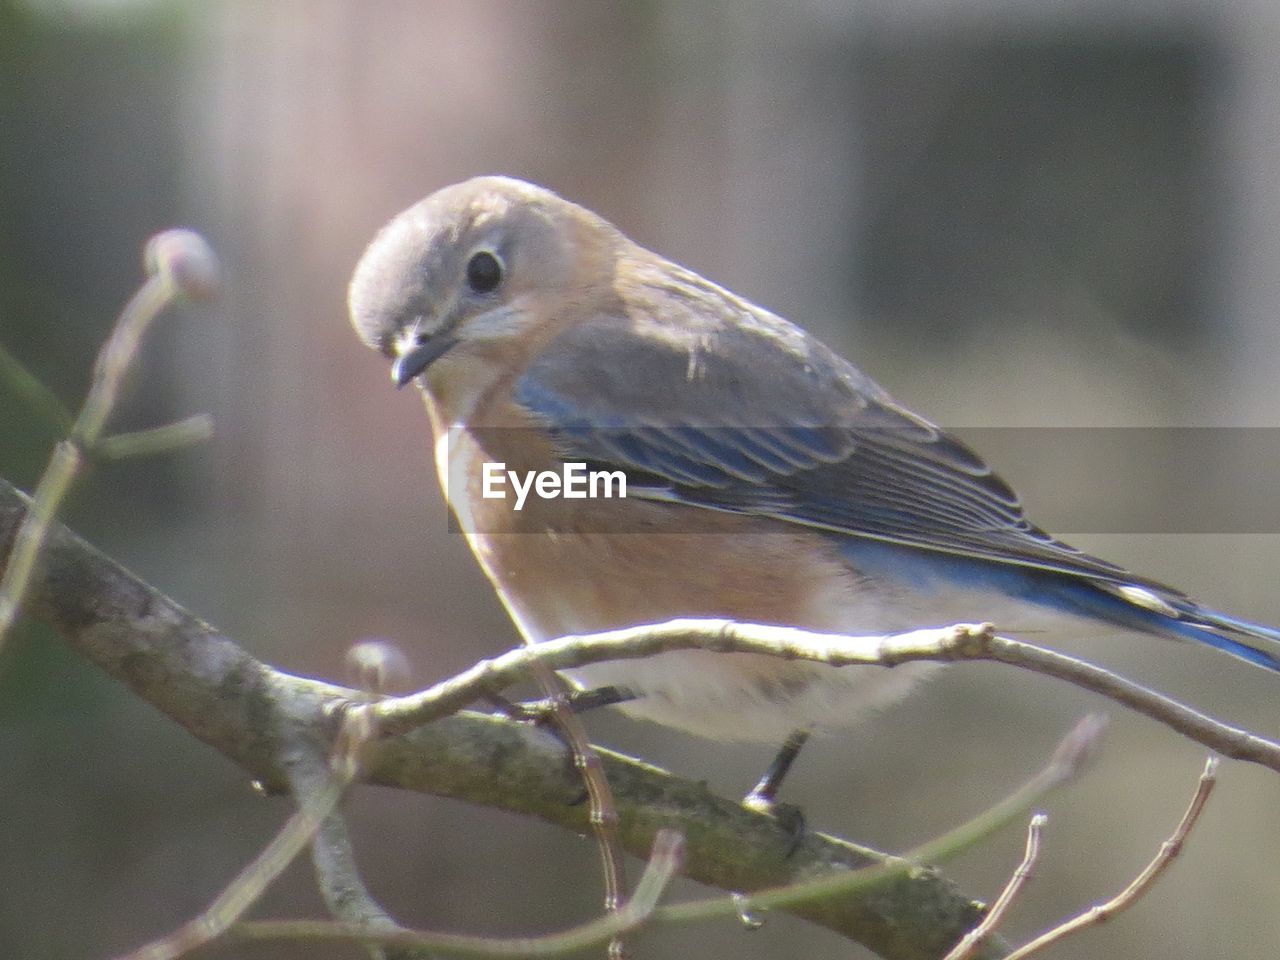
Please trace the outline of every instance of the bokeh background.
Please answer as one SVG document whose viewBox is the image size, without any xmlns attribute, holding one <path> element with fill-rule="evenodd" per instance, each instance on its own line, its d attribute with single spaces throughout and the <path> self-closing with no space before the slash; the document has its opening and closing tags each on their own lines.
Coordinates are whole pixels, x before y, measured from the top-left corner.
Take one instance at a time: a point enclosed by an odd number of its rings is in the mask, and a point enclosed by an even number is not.
<svg viewBox="0 0 1280 960">
<path fill-rule="evenodd" d="M 154 229 L 185 222 L 206 232 L 226 263 L 226 298 L 168 318 L 149 340 L 119 426 L 136 428 L 207 410 L 218 423 L 214 441 L 176 456 L 99 468 L 67 508 L 72 526 L 277 666 L 336 677 L 348 644 L 370 636 L 394 638 L 425 684 L 513 644 L 514 634 L 441 507 L 418 398 L 391 390 L 385 363 L 359 345 L 345 322 L 344 285 L 363 246 L 386 218 L 435 188 L 476 173 L 504 172 L 536 180 L 600 212 L 641 242 L 802 323 L 860 363 L 908 405 L 951 427 L 1280 426 L 1280 7 L 1268 0 L 1141 0 L 1127 4 L 1017 0 L 523 2 L 0 0 L 0 343 L 73 405 L 116 309 L 139 279 L 139 246 Z M 242 772 L 71 655 L 54 636 L 27 626 L 0 656 L 0 956 L 31 959 L 110 956 L 175 926 L 204 905 L 282 822 L 288 803 L 253 797 Z M 1156 849 L 1188 799 L 1205 751 L 1075 689 L 998 667 L 955 667 L 907 704 L 807 750 L 787 788 L 814 826 L 895 851 L 910 848 L 982 810 L 1031 773 L 1080 714 L 1103 708 L 1114 721 L 1095 769 L 1052 798 L 1043 862 L 1007 928 L 1020 939 L 1122 886 Z M 350 802 L 361 859 L 375 892 L 406 922 L 438 929 L 511 934 L 552 929 L 594 914 L 600 886 L 591 843 L 535 823 L 455 803 L 364 788 Z M 1170 875 L 1130 914 L 1057 948 L 1056 958 L 1274 958 L 1280 937 L 1280 780 L 1265 771 L 1230 763 L 1200 827 Z M 1177 518 L 1159 535 L 1081 522 L 1073 541 L 1241 615 L 1280 623 L 1280 540 L 1269 523 L 1255 533 L 1180 533 Z M 1276 678 L 1211 653 L 1147 639 L 1095 637 L 1070 648 L 1269 736 L 1280 732 Z M 858 949 L 782 915 L 751 933 L 728 923 L 645 934 L 638 957 L 851 957 Z M 738 794 L 755 781 L 768 750 L 714 745 L 602 714 L 589 719 L 594 737 Z M 1162 494 L 1099 460 L 1057 471 L 1005 470 L 1038 518 L 1090 516 L 1089 503 L 1137 510 Z M 0 474 L 33 485 L 54 437 L 0 383 Z M 946 867 L 971 896 L 993 897 L 1022 850 L 1013 829 Z M 1215 486 L 1216 464 L 1188 454 L 1204 508 L 1275 490 L 1265 464 Z M 304 862 L 270 893 L 256 915 L 320 914 Z M 259 947 L 223 951 L 243 957 L 361 956 L 356 950 Z"/>
</svg>

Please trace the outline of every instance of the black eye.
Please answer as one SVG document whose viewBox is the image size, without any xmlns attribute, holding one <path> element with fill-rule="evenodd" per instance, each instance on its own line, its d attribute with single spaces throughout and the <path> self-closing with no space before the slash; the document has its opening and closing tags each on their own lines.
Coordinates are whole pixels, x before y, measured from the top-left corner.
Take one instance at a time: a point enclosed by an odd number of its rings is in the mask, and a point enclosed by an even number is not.
<svg viewBox="0 0 1280 960">
<path fill-rule="evenodd" d="M 502 277 L 502 265 L 498 259 L 493 253 L 486 251 L 481 251 L 474 254 L 467 263 L 466 270 L 466 277 L 468 285 L 474 292 L 482 294 L 492 292 L 500 284 Z"/>
</svg>

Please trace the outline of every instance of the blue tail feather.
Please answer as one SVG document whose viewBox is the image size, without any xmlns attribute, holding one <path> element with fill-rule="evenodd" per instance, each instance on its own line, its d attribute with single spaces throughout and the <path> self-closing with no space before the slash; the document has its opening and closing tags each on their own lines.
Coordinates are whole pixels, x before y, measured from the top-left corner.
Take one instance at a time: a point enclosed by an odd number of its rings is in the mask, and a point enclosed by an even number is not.
<svg viewBox="0 0 1280 960">
<path fill-rule="evenodd" d="M 1085 583 L 1058 578 L 1037 596 L 1034 592 L 1024 593 L 1029 599 L 1077 614 L 1106 620 L 1121 626 L 1155 635 L 1201 643 L 1254 665 L 1280 673 L 1280 629 L 1234 617 L 1205 607 L 1178 593 L 1155 594 L 1159 601 L 1167 604 L 1173 613 L 1165 613 L 1130 600 L 1114 592 L 1117 585 L 1110 583 Z"/>
<path fill-rule="evenodd" d="M 1176 620 L 1161 616 L 1165 632 L 1211 646 L 1245 661 L 1280 673 L 1280 630 L 1237 618 L 1192 604 L 1188 619 Z M 1275 650 L 1251 645 L 1247 640 L 1277 645 Z"/>
<path fill-rule="evenodd" d="M 840 541 L 841 550 L 854 570 L 927 593 L 954 592 L 975 596 L 975 616 L 983 617 L 982 596 L 994 592 L 1034 605 L 1137 632 L 1200 643 L 1280 674 L 1280 629 L 1245 620 L 1203 607 L 1178 591 L 1147 581 L 1127 585 L 1123 580 L 1079 576 L 1017 564 L 1003 564 L 984 559 L 928 552 L 913 547 L 849 538 Z M 1144 605 L 1135 595 L 1149 593 L 1152 603 Z"/>
<path fill-rule="evenodd" d="M 1254 665 L 1280 673 L 1280 629 L 1237 618 L 1202 606 L 1181 594 L 1171 591 L 1163 595 L 1150 591 L 1174 612 L 1164 613 L 1114 593 L 1118 585 L 1110 583 L 1071 581 L 1059 578 L 1038 596 L 1034 593 L 1022 594 L 1041 603 L 1081 615 L 1107 620 L 1120 626 L 1155 635 L 1201 643 Z"/>
</svg>

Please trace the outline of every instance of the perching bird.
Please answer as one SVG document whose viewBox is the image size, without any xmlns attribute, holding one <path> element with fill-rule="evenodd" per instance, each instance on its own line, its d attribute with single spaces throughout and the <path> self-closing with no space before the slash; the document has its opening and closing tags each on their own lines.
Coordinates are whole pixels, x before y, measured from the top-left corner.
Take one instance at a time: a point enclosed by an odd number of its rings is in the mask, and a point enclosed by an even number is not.
<svg viewBox="0 0 1280 960">
<path fill-rule="evenodd" d="M 547 190 L 510 178 L 480 177 L 440 190 L 394 218 L 372 242 L 355 271 L 349 294 L 352 322 L 364 341 L 391 359 L 396 383 L 418 382 L 426 399 L 441 485 L 478 560 L 527 642 L 685 617 L 715 617 L 861 635 L 988 620 L 1009 634 L 1112 629 L 1197 641 L 1272 670 L 1280 670 L 1280 631 L 1205 608 L 1182 593 L 1069 547 L 1028 522 L 1013 491 L 963 444 L 900 405 L 855 366 L 784 319 L 631 242 L 607 221 Z M 925 666 L 835 668 L 750 655 L 693 651 L 591 666 L 571 673 L 584 688 L 623 687 L 635 697 L 620 707 L 631 714 L 721 740 L 780 741 L 797 731 L 836 726 L 904 694 Z M 626 497 L 553 498 L 530 491 L 519 510 L 506 472 L 562 471 L 566 462 L 626 475 Z"/>
</svg>

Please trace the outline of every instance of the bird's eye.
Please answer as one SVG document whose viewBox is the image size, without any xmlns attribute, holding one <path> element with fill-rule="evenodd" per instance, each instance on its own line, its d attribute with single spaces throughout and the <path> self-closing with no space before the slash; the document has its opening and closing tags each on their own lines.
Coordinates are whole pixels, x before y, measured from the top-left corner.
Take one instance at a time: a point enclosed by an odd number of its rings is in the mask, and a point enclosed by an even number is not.
<svg viewBox="0 0 1280 960">
<path fill-rule="evenodd" d="M 499 258 L 489 251 L 481 251 L 474 254 L 467 263 L 466 270 L 466 280 L 472 291 L 482 294 L 492 292 L 501 282 L 503 270 Z"/>
</svg>

